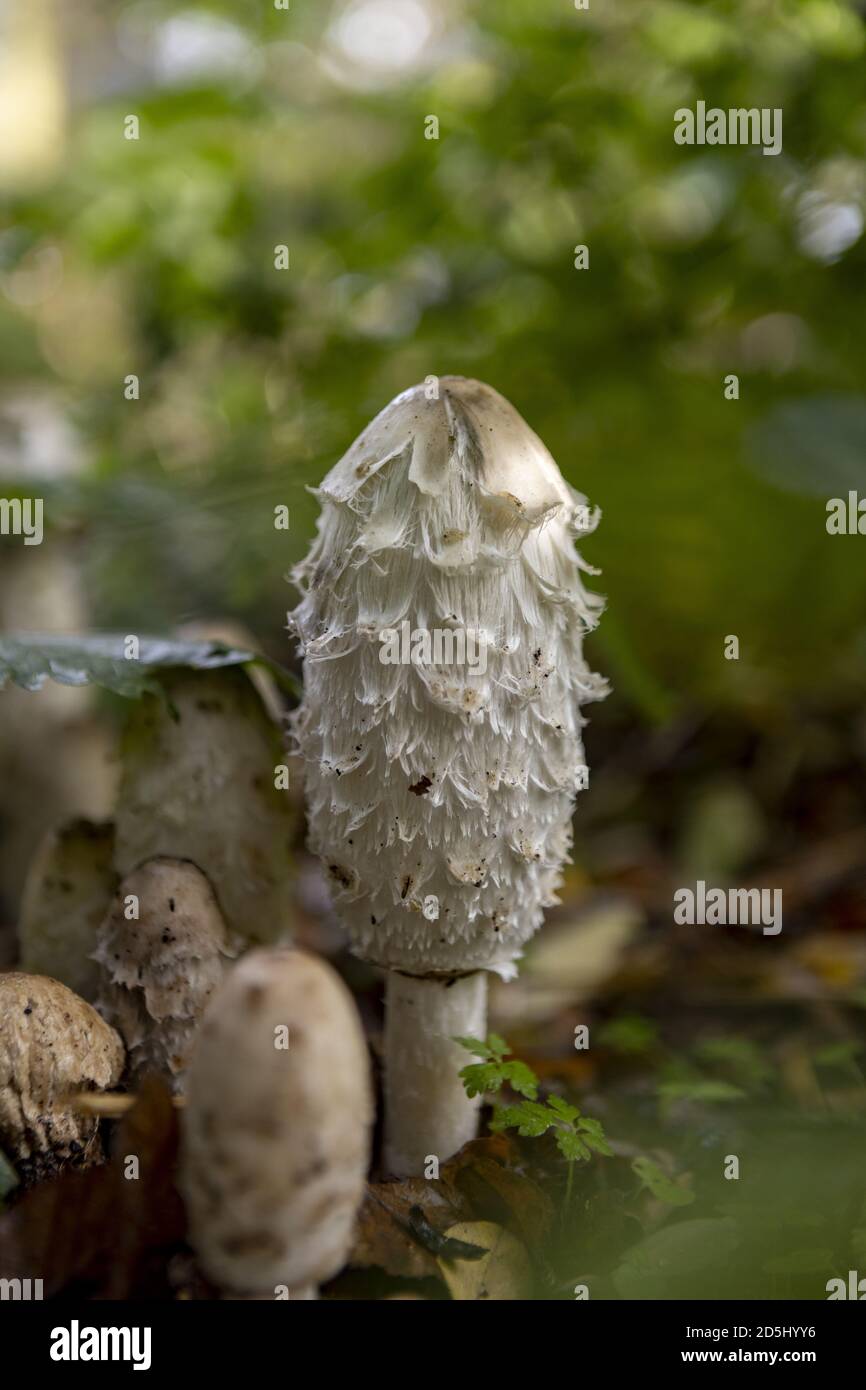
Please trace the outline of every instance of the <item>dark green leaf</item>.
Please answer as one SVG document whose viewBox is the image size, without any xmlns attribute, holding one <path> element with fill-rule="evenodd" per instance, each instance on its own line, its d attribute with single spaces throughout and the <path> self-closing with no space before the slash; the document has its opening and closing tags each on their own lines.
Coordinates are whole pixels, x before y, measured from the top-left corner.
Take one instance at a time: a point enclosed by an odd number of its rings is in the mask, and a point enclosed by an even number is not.
<svg viewBox="0 0 866 1390">
<path fill-rule="evenodd" d="M 298 693 L 297 683 L 291 673 L 261 655 L 215 642 L 184 641 L 167 638 L 138 637 L 138 656 L 134 660 L 125 656 L 126 637 L 118 633 L 74 636 L 22 633 L 0 637 L 0 690 L 9 681 L 26 690 L 38 691 L 49 678 L 60 684 L 75 686 L 96 684 L 122 697 L 134 699 L 145 693 L 159 691 L 158 674 L 161 669 L 182 667 L 202 670 L 255 663 L 265 666 L 285 689 Z"/>
<path fill-rule="evenodd" d="M 572 1130 L 557 1129 L 555 1139 L 558 1150 L 567 1161 L 588 1160 L 591 1156 L 590 1149 L 580 1136 Z"/>
</svg>

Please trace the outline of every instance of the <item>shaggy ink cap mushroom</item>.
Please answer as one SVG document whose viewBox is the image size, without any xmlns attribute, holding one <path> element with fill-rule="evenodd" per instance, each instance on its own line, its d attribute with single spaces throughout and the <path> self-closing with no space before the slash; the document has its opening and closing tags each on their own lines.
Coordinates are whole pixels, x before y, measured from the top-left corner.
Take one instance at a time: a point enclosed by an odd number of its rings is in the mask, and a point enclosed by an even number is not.
<svg viewBox="0 0 866 1390">
<path fill-rule="evenodd" d="M 156 855 L 190 860 L 209 877 L 229 930 L 244 941 L 270 942 L 287 938 L 291 916 L 291 847 L 295 813 L 291 801 L 275 785 L 275 769 L 283 760 L 280 735 L 246 669 L 227 667 L 214 670 L 166 669 L 159 678 L 163 692 L 147 694 L 134 703 L 121 744 L 121 775 L 116 814 L 116 867 L 122 876 Z"/>
<path fill-rule="evenodd" d="M 192 1243 L 205 1275 L 228 1295 L 273 1297 L 284 1288 L 291 1298 L 315 1298 L 317 1287 L 344 1267 L 350 1248 L 369 1163 L 372 1098 L 368 1053 L 358 1014 L 349 991 L 331 966 L 311 955 L 287 948 L 253 950 L 237 963 L 208 1005 L 193 1052 L 182 1119 L 181 1187 L 187 1205 Z"/>
<path fill-rule="evenodd" d="M 474 972 L 494 971 L 507 978 L 555 897 L 569 853 L 574 795 L 586 782 L 581 706 L 606 694 L 606 685 L 586 664 L 582 642 L 599 617 L 603 601 L 585 590 L 574 538 L 599 519 L 564 479 L 547 449 L 508 401 L 484 383 L 446 375 L 432 392 L 423 384 L 402 393 L 373 420 L 317 490 L 322 507 L 316 542 L 294 575 L 303 599 L 290 618 L 304 654 L 305 694 L 292 725 L 304 762 L 310 843 L 325 865 L 336 907 L 357 955 L 389 970 L 386 1006 L 386 1163 L 393 1172 L 419 1172 L 430 1154 L 442 1159 L 475 1133 L 477 1104 L 466 1100 L 456 1074 L 464 1059 L 452 1035 L 485 1032 L 485 977 Z"/>
<path fill-rule="evenodd" d="M 159 1072 L 180 1092 L 191 1043 L 208 999 L 222 980 L 231 958 L 225 925 L 209 881 L 192 862 L 157 856 L 126 875 L 99 932 L 94 958 L 103 971 L 97 1006 L 105 1018 L 117 1027 L 128 1049 L 131 1081 L 150 1071 Z"/>
<path fill-rule="evenodd" d="M 117 887 L 117 876 L 113 866 L 114 833 L 111 822 L 97 823 L 79 817 L 47 833 L 28 868 L 18 927 L 21 967 L 27 972 L 46 975 L 60 981 L 92 1003 L 96 998 L 99 982 L 99 968 L 92 958 L 97 933 Z"/>
</svg>

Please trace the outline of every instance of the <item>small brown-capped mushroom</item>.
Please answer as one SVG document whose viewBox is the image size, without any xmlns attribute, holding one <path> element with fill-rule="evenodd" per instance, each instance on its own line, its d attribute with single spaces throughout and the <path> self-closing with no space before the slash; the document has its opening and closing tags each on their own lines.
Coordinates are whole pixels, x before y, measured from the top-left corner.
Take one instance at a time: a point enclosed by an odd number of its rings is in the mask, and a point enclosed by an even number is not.
<svg viewBox="0 0 866 1390">
<path fill-rule="evenodd" d="M 188 1071 L 187 1104 L 182 1114 L 181 1186 L 187 1204 L 192 1242 L 205 1275 L 224 1292 L 238 1296 L 315 1298 L 318 1285 L 338 1272 L 347 1261 L 369 1161 L 372 1100 L 368 1053 L 355 1005 L 343 982 L 328 964 L 303 952 L 281 948 L 251 952 L 236 965 L 206 1010 Z"/>
<path fill-rule="evenodd" d="M 206 1004 L 223 977 L 231 958 L 225 925 L 208 879 L 193 863 L 166 857 L 155 857 L 125 876 L 98 934 L 94 958 L 102 968 L 102 980 L 97 1003 L 102 1015 L 117 1027 L 128 1049 L 131 1079 L 153 1070 L 166 1077 L 177 1091 L 183 1088 L 183 1075 L 192 1040 Z"/>
<path fill-rule="evenodd" d="M 59 982 L 46 977 L 14 972 L 0 975 L 0 1144 L 25 1182 L 50 1176 L 66 1163 L 81 1167 L 90 1166 L 102 1158 L 97 1119 L 72 1108 L 71 1097 L 80 1090 L 103 1090 L 118 1084 L 124 1069 L 124 1048 L 118 1035 L 89 1004 Z"/>
<path fill-rule="evenodd" d="M 77 818 L 49 831 L 28 868 L 18 929 L 21 968 L 28 972 L 47 975 L 60 981 L 92 1003 L 96 999 L 100 969 L 91 957 L 95 946 L 97 933 L 118 884 L 112 861 L 114 842 L 113 825 Z"/>
</svg>

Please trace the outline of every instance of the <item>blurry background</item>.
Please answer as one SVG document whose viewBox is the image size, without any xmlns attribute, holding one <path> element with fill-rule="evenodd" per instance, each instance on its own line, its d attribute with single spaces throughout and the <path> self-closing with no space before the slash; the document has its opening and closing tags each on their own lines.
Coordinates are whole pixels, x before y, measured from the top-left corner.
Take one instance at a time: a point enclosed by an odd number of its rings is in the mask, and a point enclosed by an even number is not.
<svg viewBox="0 0 866 1390">
<path fill-rule="evenodd" d="M 584 544 L 610 605 L 591 650 L 617 692 L 594 716 L 590 760 L 603 768 L 611 740 L 620 774 L 645 771 L 630 754 L 629 731 L 714 720 L 703 754 L 722 781 L 719 817 L 756 847 L 760 820 L 730 780 L 736 749 L 763 739 L 774 785 L 835 754 L 821 715 L 853 712 L 844 754 L 866 758 L 866 567 L 860 538 L 826 535 L 826 500 L 865 484 L 866 29 L 860 7 L 824 0 L 601 4 L 579 12 L 566 0 L 294 0 L 287 11 L 257 0 L 196 5 L 108 0 L 0 0 L 0 491 L 45 496 L 47 537 L 41 548 L 0 537 L 2 626 L 166 632 L 193 620 L 240 620 L 270 654 L 287 661 L 285 573 L 309 543 L 316 507 L 307 491 L 394 393 L 433 372 L 478 375 L 508 396 L 550 447 L 568 478 L 604 511 L 602 528 Z M 672 112 L 701 98 L 711 105 L 783 108 L 783 152 L 675 145 Z M 103 768 L 86 793 L 95 806 L 108 795 Z M 723 659 L 726 635 L 740 637 L 740 661 Z M 274 530 L 276 505 L 290 507 L 290 531 Z M 740 376 L 740 400 L 724 399 L 727 374 Z M 573 268 L 577 244 L 589 246 L 590 270 Z M 424 139 L 426 116 L 439 118 L 439 140 Z M 275 269 L 277 245 L 289 247 L 290 269 Z M 139 139 L 124 139 L 128 115 L 138 117 Z M 139 399 L 127 399 L 127 376 L 137 376 Z"/>
<path fill-rule="evenodd" d="M 720 1059 L 729 1085 L 777 1088 L 781 1104 L 862 1116 L 866 1092 L 858 1065 L 865 1004 L 866 538 L 826 534 L 826 501 L 866 485 L 866 106 L 864 5 L 833 0 L 620 0 L 578 11 L 566 0 L 292 0 L 287 12 L 261 0 L 186 5 L 155 0 L 0 0 L 0 495 L 44 496 L 47 532 L 41 548 L 0 538 L 0 619 L 3 627 L 166 632 L 193 621 L 241 622 L 273 657 L 293 661 L 283 627 L 294 596 L 283 577 L 311 540 L 316 505 L 307 492 L 393 394 L 433 372 L 477 375 L 509 397 L 604 518 L 584 548 L 610 604 L 589 652 L 615 688 L 587 730 L 592 782 L 578 809 L 576 858 L 564 896 L 523 976 L 499 1001 L 501 1027 L 531 1052 L 568 1051 L 575 1023 L 597 1011 L 615 1025 L 610 1056 L 650 1059 L 648 1085 L 698 1086 L 698 1054 L 665 1083 L 654 1070 L 660 1019 L 668 1047 L 699 1048 L 735 1033 L 752 1053 Z M 56 689 L 0 696 L 0 886 L 7 921 L 13 918 L 25 858 L 43 826 L 75 808 L 99 815 L 111 803 L 110 707 L 99 697 Z M 785 887 L 784 936 L 671 927 L 671 891 L 696 879 Z M 783 108 L 783 152 L 675 145 L 673 111 L 701 99 L 709 105 Z M 822 1239 L 796 1235 L 801 1271 Z M 584 1086 L 602 1062 L 572 1056 Z M 290 531 L 274 530 L 277 504 L 291 508 Z M 727 374 L 740 376 L 740 400 L 724 399 Z M 589 246 L 590 269 L 574 269 L 575 245 Z M 723 658 L 729 634 L 739 636 L 740 660 Z M 290 269 L 274 268 L 277 245 L 289 247 Z M 139 139 L 123 138 L 127 116 L 138 116 Z M 139 377 L 139 400 L 124 398 L 128 375 Z M 423 138 L 429 115 L 439 118 L 439 140 Z M 308 882 L 306 909 L 326 910 Z"/>
<path fill-rule="evenodd" d="M 596 642 L 597 659 L 615 674 L 620 700 L 655 718 L 688 699 L 746 707 L 859 687 L 863 667 L 866 572 L 858 542 L 825 536 L 825 501 L 864 480 L 864 200 L 866 196 L 866 29 L 857 8 L 827 0 L 600 4 L 578 13 L 568 0 L 293 0 L 287 13 L 259 0 L 203 5 L 2 0 L 0 89 L 0 347 L 4 383 L 0 475 L 6 488 L 22 474 L 43 484 L 52 536 L 25 558 L 35 572 L 52 550 L 74 543 L 92 624 L 144 630 L 220 613 L 238 614 L 276 652 L 287 601 L 281 574 L 308 543 L 315 507 L 306 493 L 390 396 L 431 372 L 479 375 L 510 397 L 606 519 L 586 551 L 602 569 L 611 612 Z M 675 145 L 672 112 L 701 98 L 718 105 L 783 107 L 784 153 Z M 741 663 L 722 662 L 722 636 L 740 635 Z M 272 527 L 276 503 L 292 508 L 289 537 Z M 724 400 L 723 377 L 740 375 L 740 402 Z M 590 246 L 590 271 L 574 270 L 574 246 Z M 140 400 L 124 399 L 124 377 L 139 376 Z M 290 270 L 274 269 L 276 244 L 289 246 Z M 438 116 L 440 140 L 424 140 L 425 115 Z M 140 139 L 124 139 L 125 115 L 139 116 Z"/>
</svg>

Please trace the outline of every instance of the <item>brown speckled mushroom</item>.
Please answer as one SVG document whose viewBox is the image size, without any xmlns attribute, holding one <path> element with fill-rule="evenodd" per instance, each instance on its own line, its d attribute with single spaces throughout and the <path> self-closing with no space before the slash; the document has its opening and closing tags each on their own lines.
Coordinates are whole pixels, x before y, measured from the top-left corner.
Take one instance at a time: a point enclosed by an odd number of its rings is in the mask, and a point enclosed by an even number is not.
<svg viewBox="0 0 866 1390">
<path fill-rule="evenodd" d="M 183 1088 L 183 1073 L 194 1034 L 210 996 L 221 981 L 231 959 L 225 926 L 209 881 L 193 863 L 166 857 L 155 857 L 125 876 L 98 934 L 94 958 L 102 968 L 102 980 L 97 1002 L 102 1015 L 117 1027 L 128 1049 L 132 1081 L 148 1071 L 158 1071 L 179 1091 Z"/>
<path fill-rule="evenodd" d="M 342 981 L 327 963 L 302 952 L 285 948 L 253 951 L 235 966 L 206 1009 L 188 1073 L 187 1103 L 182 1115 L 181 1187 L 187 1204 L 192 1242 L 205 1275 L 228 1296 L 314 1298 L 319 1285 L 342 1269 L 349 1251 L 369 1161 L 372 1103 L 368 1053 L 354 1002 Z"/>
<path fill-rule="evenodd" d="M 72 1095 L 83 1090 L 103 1090 L 118 1084 L 124 1068 L 124 1048 L 118 1035 L 89 1004 L 61 983 L 46 977 L 13 972 L 0 975 L 0 1144 L 24 1181 L 34 1181 L 51 1175 L 67 1163 L 83 1168 L 102 1159 L 97 1118 L 77 1112 L 70 1103 Z"/>
</svg>

